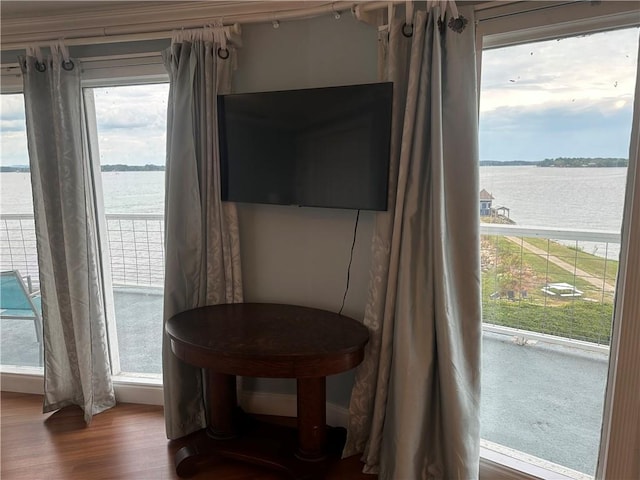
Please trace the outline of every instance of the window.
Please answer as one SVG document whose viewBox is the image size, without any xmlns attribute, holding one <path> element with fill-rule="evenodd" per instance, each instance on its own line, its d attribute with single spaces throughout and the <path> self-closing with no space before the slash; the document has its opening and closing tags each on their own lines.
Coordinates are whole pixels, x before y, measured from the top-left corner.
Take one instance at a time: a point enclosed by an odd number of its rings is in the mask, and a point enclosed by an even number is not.
<svg viewBox="0 0 640 480">
<path fill-rule="evenodd" d="M 101 245 L 103 258 L 107 259 L 105 286 L 109 286 L 107 304 L 112 306 L 113 315 L 107 317 L 112 368 L 112 373 L 119 378 L 146 378 L 156 383 L 161 377 L 164 261 L 164 173 L 166 138 L 166 113 L 169 87 L 159 55 L 155 54 L 138 68 L 133 60 L 85 61 L 83 71 L 85 77 L 84 100 L 89 125 L 87 129 L 92 145 L 98 145 L 99 158 L 92 159 L 100 176 L 96 181 L 99 210 L 101 214 Z M 32 285 L 33 289 L 38 289 L 38 275 L 23 95 L 18 93 L 1 95 L 1 169 L 0 266 L 3 271 L 18 269 Z M 3 371 L 12 371 L 12 367 L 41 367 L 38 349 L 42 344 L 36 340 L 32 323 L 21 320 L 6 320 L 0 321 L 1 335 L 0 363 Z"/>
<path fill-rule="evenodd" d="M 39 289 L 38 268 L 28 155 L 25 118 L 24 98 L 21 93 L 0 95 L 0 271 L 17 270 L 23 279 L 28 291 L 35 294 Z M 9 289 L 3 289 L 2 297 L 3 303 L 0 315 L 0 364 L 4 366 L 41 368 L 42 343 L 39 332 L 34 327 L 34 322 L 28 318 L 17 319 L 9 317 L 22 316 L 31 317 L 35 314 L 30 311 L 20 313 L 6 307 L 6 303 L 20 302 L 20 291 Z"/>
<path fill-rule="evenodd" d="M 169 86 L 166 82 L 140 85 L 124 85 L 85 89 L 88 106 L 93 103 L 100 157 L 101 175 L 105 220 L 108 238 L 102 244 L 107 246 L 115 311 L 116 335 L 117 345 L 111 345 L 112 359 L 117 355 L 119 361 L 113 363 L 114 375 L 159 375 L 161 370 L 164 264 L 164 175 L 166 132 L 166 113 Z"/>
<path fill-rule="evenodd" d="M 487 45 L 499 47 L 482 52 L 480 115 L 480 185 L 494 197 L 493 211 L 482 219 L 482 268 L 484 338 L 482 428 L 483 446 L 487 456 L 504 460 L 512 466 L 533 465 L 537 475 L 558 478 L 591 478 L 595 473 L 600 443 L 620 237 L 637 66 L 638 26 L 628 28 L 628 16 L 606 17 L 599 29 L 594 19 L 577 21 L 584 12 L 584 5 L 568 16 L 557 10 L 553 16 L 570 20 L 551 29 L 544 19 L 550 13 L 544 9 L 524 15 L 486 21 Z M 509 22 L 517 31 L 512 35 L 506 33 Z M 588 35 L 579 35 L 581 24 Z"/>
</svg>

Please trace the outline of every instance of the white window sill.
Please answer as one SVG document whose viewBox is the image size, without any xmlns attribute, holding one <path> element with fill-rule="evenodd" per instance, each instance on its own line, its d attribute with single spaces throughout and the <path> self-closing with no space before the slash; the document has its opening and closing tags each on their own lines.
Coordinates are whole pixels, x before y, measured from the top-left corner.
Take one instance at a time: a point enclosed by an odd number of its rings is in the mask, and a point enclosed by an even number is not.
<svg viewBox="0 0 640 480">
<path fill-rule="evenodd" d="M 486 480 L 518 480 L 522 479 L 561 480 L 592 480 L 593 477 L 534 456 L 482 439 L 481 440 L 480 457 L 481 455 L 480 478 Z"/>
<path fill-rule="evenodd" d="M 124 403 L 135 403 L 157 405 L 163 405 L 162 375 L 144 376 L 137 374 L 133 374 L 125 376 L 112 376 L 117 401 Z M 0 383 L 2 391 L 25 393 L 42 395 L 44 390 L 43 379 L 43 368 L 8 366 L 3 366 L 0 375 Z"/>
</svg>

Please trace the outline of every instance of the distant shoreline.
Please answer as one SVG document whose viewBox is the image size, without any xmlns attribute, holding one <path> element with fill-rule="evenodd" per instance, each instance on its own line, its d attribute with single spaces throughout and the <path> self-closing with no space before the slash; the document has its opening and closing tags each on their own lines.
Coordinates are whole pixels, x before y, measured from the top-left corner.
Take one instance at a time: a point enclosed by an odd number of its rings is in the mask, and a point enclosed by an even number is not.
<svg viewBox="0 0 640 480">
<path fill-rule="evenodd" d="M 165 165 L 157 165 L 149 164 L 141 166 L 142 165 L 131 165 L 118 164 L 114 165 L 101 165 L 101 172 L 136 172 L 143 171 L 141 172 L 156 171 L 165 171 Z M 30 167 L 25 165 L 26 166 L 0 166 L 0 173 L 5 172 L 30 173 Z"/>
<path fill-rule="evenodd" d="M 558 157 L 560 158 L 547 159 L 540 161 L 479 161 L 479 167 L 502 166 L 528 166 L 558 168 L 623 168 L 628 166 L 628 159 L 618 158 L 576 158 Z M 142 165 L 135 165 L 116 164 L 112 165 L 101 165 L 101 172 L 128 172 L 165 171 L 165 165 L 159 165 L 150 164 Z M 25 165 L 15 165 L 11 166 L 0 166 L 0 172 L 12 172 L 27 173 L 30 171 L 29 166 Z"/>
<path fill-rule="evenodd" d="M 552 159 L 546 159 L 542 161 L 507 161 L 503 162 L 497 161 L 480 161 L 478 166 L 530 166 L 541 167 L 564 168 L 623 168 L 628 166 L 628 159 L 620 158 L 610 158 L 561 157 Z"/>
</svg>

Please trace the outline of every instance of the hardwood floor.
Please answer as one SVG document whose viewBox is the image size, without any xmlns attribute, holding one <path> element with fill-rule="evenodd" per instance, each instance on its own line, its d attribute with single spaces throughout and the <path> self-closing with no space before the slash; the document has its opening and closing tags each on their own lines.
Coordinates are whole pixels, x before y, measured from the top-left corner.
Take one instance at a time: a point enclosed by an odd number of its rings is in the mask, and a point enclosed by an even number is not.
<svg viewBox="0 0 640 480">
<path fill-rule="evenodd" d="M 4 480 L 68 480 L 102 479 L 151 480 L 178 479 L 174 469 L 174 453 L 184 445 L 184 440 L 171 441 L 166 440 L 162 407 L 136 404 L 119 404 L 114 408 L 93 417 L 91 426 L 85 426 L 80 408 L 74 407 L 66 408 L 47 415 L 41 414 L 43 396 L 2 392 L 0 408 L 1 412 L 0 429 L 1 440 L 0 477 Z M 283 476 L 266 470 L 227 461 L 203 465 L 192 479 L 241 480 L 281 480 Z M 361 474 L 362 465 L 356 456 L 340 461 L 329 473 L 327 480 L 376 480 L 375 476 Z"/>
</svg>

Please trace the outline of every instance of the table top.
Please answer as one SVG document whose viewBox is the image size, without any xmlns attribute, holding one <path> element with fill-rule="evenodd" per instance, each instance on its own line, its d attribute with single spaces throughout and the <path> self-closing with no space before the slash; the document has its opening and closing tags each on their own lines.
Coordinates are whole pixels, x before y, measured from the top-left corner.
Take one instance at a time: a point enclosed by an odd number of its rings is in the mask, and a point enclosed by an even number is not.
<svg viewBox="0 0 640 480">
<path fill-rule="evenodd" d="M 363 360 L 364 347 L 369 338 L 368 329 L 352 318 L 323 310 L 293 305 L 258 303 L 238 303 L 202 307 L 180 313 L 169 319 L 165 327 L 171 341 L 171 349 L 177 357 L 188 363 L 222 373 L 247 376 L 282 378 L 297 378 L 326 376 L 351 369 Z"/>
</svg>

